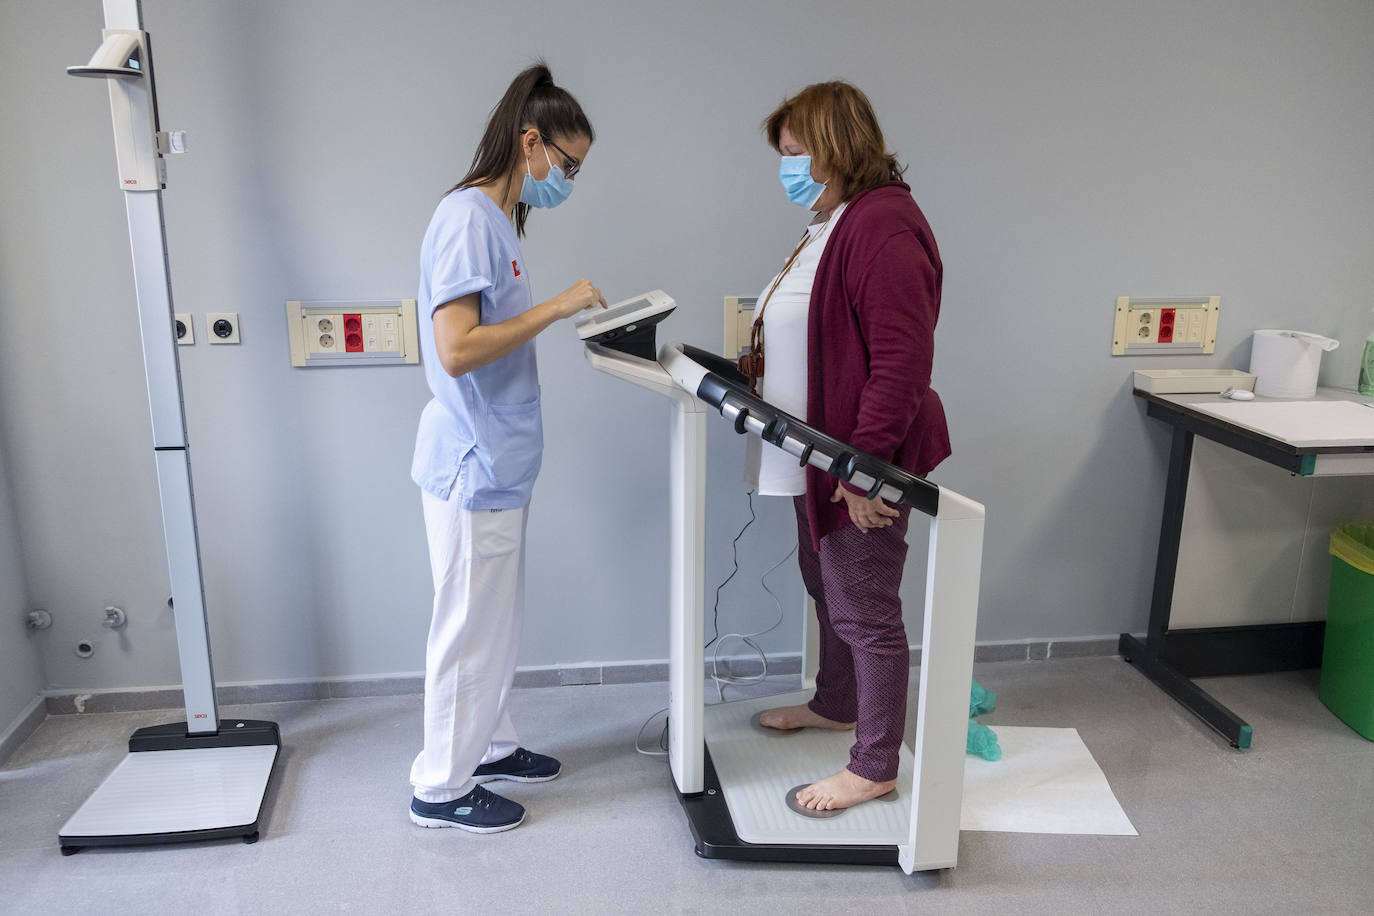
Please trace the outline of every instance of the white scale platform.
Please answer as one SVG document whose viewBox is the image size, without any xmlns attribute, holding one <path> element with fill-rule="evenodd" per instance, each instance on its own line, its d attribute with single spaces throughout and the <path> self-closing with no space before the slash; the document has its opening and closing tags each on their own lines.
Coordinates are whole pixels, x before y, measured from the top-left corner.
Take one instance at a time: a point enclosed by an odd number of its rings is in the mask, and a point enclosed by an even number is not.
<svg viewBox="0 0 1374 916">
<path fill-rule="evenodd" d="M 896 791 L 890 796 L 855 807 L 833 818 L 808 818 L 789 810 L 785 801 L 788 790 L 836 773 L 848 764 L 854 732 L 807 729 L 789 733 L 765 734 L 752 724 L 753 717 L 765 709 L 808 702 L 812 691 L 707 706 L 705 710 L 705 738 L 738 838 L 748 843 L 863 845 L 899 845 L 909 841 L 913 755 L 905 743 L 901 745 Z"/>
<path fill-rule="evenodd" d="M 253 824 L 257 820 L 278 749 L 276 745 L 250 746 L 131 752 L 59 831 L 63 839 L 152 835 L 229 828 Z"/>
</svg>

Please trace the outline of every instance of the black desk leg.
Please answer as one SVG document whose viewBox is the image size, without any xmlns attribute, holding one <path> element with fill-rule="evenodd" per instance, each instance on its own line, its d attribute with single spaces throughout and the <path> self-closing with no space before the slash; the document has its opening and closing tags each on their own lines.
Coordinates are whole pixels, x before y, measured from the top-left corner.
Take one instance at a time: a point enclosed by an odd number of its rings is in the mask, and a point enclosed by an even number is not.
<svg viewBox="0 0 1374 916">
<path fill-rule="evenodd" d="M 1175 585 L 1194 437 L 1193 433 L 1175 425 L 1166 480 L 1166 487 L 1147 637 L 1148 646 L 1154 652 L 1162 651 L 1164 637 L 1168 628 Z"/>
<path fill-rule="evenodd" d="M 1154 683 L 1228 740 L 1232 747 L 1245 750 L 1251 746 L 1252 727 L 1205 691 L 1162 659 L 1144 643 L 1129 634 L 1122 634 L 1119 641 L 1119 651 L 1125 661 L 1133 664 Z"/>
<path fill-rule="evenodd" d="M 1166 642 L 1177 569 L 1194 434 L 1175 425 L 1173 433 L 1147 638 L 1144 644 L 1129 634 L 1121 634 L 1118 651 L 1126 661 L 1135 664 L 1143 674 L 1228 740 L 1234 748 L 1250 747 L 1252 730 L 1250 726 L 1165 661 Z"/>
</svg>

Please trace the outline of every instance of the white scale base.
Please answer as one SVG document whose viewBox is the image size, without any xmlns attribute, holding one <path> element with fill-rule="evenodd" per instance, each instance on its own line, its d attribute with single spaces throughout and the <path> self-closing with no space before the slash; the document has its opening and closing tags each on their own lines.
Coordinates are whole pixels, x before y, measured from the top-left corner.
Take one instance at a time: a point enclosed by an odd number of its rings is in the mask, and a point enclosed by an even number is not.
<svg viewBox="0 0 1374 916">
<path fill-rule="evenodd" d="M 59 837 L 64 846 L 103 845 L 146 838 L 150 843 L 174 838 L 168 835 L 244 829 L 244 836 L 254 833 L 279 747 L 275 745 L 248 746 L 131 752 L 60 830 Z"/>
<path fill-rule="evenodd" d="M 909 841 L 913 755 L 904 742 L 901 746 L 896 790 L 892 795 L 860 805 L 832 818 L 809 818 L 791 811 L 786 804 L 787 791 L 798 785 L 810 783 L 839 771 L 847 765 L 854 732 L 805 729 L 790 733 L 766 734 L 751 723 L 756 713 L 778 706 L 795 705 L 809 701 L 812 691 L 707 706 L 704 736 L 738 837 L 747 843 L 810 845 L 899 845 Z"/>
</svg>

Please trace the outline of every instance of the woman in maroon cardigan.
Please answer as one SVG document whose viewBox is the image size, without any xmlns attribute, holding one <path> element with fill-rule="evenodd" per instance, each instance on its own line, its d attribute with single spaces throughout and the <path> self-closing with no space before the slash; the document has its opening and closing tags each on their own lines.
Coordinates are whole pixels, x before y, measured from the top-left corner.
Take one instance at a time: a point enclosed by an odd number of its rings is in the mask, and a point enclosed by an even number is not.
<svg viewBox="0 0 1374 916">
<path fill-rule="evenodd" d="M 808 423 L 838 439 L 924 477 L 951 453 L 942 404 L 930 383 L 943 268 L 931 229 L 902 178 L 903 169 L 886 147 L 870 103 L 860 90 L 842 81 L 811 85 L 779 106 L 764 122 L 768 141 L 783 156 L 780 176 L 790 199 L 816 213 L 813 225 L 769 292 L 807 280 L 787 277 L 795 264 L 805 264 L 807 246 L 814 264 L 808 299 L 803 298 L 805 335 L 785 333 L 786 309 L 776 309 L 768 367 L 786 367 L 786 355 L 775 348 L 805 340 L 805 415 Z M 898 594 L 906 552 L 907 507 L 894 507 L 808 467 L 802 495 L 794 497 L 799 531 L 799 563 L 807 591 L 815 599 L 821 634 L 816 694 L 809 704 L 770 710 L 759 721 L 770 728 L 856 729 L 848 767 L 799 791 L 797 800 L 813 809 L 845 808 L 882 795 L 894 788 L 905 719 L 909 668 L 908 647 Z M 762 376 L 762 342 L 769 312 L 765 301 L 756 327 L 753 376 Z M 779 392 L 789 387 L 787 379 L 777 379 Z M 798 371 L 791 386 L 803 385 Z"/>
</svg>

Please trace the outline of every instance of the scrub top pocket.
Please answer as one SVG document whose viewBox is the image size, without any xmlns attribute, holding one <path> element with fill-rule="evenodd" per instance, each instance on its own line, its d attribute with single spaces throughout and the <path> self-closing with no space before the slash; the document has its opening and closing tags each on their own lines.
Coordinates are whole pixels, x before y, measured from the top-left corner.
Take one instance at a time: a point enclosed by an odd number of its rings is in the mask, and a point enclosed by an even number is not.
<svg viewBox="0 0 1374 916">
<path fill-rule="evenodd" d="M 491 462 L 489 476 L 493 485 L 499 489 L 512 489 L 533 480 L 541 467 L 543 442 L 540 396 L 536 395 L 533 400 L 513 405 L 492 403 L 488 405 L 486 446 Z"/>
</svg>

